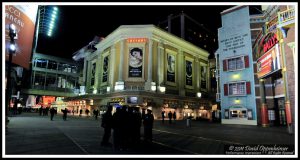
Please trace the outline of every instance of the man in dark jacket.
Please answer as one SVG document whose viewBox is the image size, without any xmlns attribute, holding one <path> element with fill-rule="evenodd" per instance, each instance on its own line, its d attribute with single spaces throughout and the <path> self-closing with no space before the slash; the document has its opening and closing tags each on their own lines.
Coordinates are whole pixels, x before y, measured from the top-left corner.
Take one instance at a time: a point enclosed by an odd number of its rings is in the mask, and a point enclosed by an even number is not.
<svg viewBox="0 0 300 160">
<path fill-rule="evenodd" d="M 147 109 L 147 114 L 146 114 L 143 122 L 144 126 L 144 139 L 145 141 L 149 141 L 152 142 L 152 132 L 154 117 L 152 113 L 152 110 L 151 109 Z"/>
<path fill-rule="evenodd" d="M 109 143 L 109 139 L 111 135 L 112 123 L 113 123 L 112 110 L 112 106 L 108 106 L 107 110 L 103 115 L 101 126 L 102 127 L 104 128 L 104 133 L 103 138 L 101 144 L 103 146 L 107 146 L 111 143 Z"/>
</svg>

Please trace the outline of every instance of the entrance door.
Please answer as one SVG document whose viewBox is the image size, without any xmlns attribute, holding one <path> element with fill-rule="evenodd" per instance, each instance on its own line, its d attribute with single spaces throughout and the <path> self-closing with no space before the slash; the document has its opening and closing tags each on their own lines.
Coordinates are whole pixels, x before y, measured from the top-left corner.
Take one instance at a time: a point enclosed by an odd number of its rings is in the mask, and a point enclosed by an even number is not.
<svg viewBox="0 0 300 160">
<path fill-rule="evenodd" d="M 277 113 L 276 114 L 277 125 L 284 126 L 286 125 L 286 116 L 284 102 L 284 98 L 277 98 L 279 99 L 275 99 L 275 104 Z"/>
</svg>

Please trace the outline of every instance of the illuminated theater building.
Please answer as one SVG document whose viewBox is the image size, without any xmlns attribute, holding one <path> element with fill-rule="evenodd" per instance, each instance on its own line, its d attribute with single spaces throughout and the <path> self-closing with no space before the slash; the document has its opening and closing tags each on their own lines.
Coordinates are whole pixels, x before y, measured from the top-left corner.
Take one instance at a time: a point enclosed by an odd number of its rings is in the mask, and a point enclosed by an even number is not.
<svg viewBox="0 0 300 160">
<path fill-rule="evenodd" d="M 164 31 L 153 25 L 122 25 L 100 42 L 94 46 L 95 50 L 86 50 L 83 54 L 84 59 L 83 78 L 80 95 L 66 99 L 69 103 L 74 105 L 83 104 L 92 110 L 98 108 L 105 111 L 105 106 L 109 104 L 115 106 L 121 105 L 138 106 L 142 108 L 152 108 L 155 118 L 160 120 L 162 111 L 166 111 L 166 115 L 170 111 L 177 113 L 177 119 L 182 119 L 191 116 L 195 118 L 200 114 L 200 110 L 211 108 L 211 103 L 205 97 L 209 91 L 209 76 L 208 72 L 209 66 L 208 57 L 210 53 L 184 40 Z M 79 55 L 75 54 L 73 58 Z"/>
<path fill-rule="evenodd" d="M 253 46 L 253 56 L 256 63 L 254 65 L 255 69 L 256 93 L 256 103 L 260 110 L 258 115 L 260 122 L 263 126 L 269 126 L 273 125 L 288 126 L 288 132 L 293 132 L 295 121 L 295 70 L 296 66 L 295 41 L 295 6 L 282 5 L 278 6 L 272 5 L 274 6 L 269 6 L 264 10 L 266 22 L 262 30 L 256 40 Z"/>
</svg>

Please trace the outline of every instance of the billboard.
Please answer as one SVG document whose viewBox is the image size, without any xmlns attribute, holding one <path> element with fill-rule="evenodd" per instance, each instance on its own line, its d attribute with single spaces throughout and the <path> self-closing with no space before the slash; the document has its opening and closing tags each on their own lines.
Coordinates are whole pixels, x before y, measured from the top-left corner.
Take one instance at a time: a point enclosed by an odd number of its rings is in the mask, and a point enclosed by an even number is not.
<svg viewBox="0 0 300 160">
<path fill-rule="evenodd" d="M 193 76 L 192 67 L 192 62 L 187 60 L 186 61 L 186 85 L 192 86 L 193 85 L 192 81 L 193 83 L 193 79 L 192 74 Z"/>
<path fill-rule="evenodd" d="M 142 77 L 143 61 L 143 48 L 133 47 L 135 48 L 129 48 L 130 52 L 129 50 L 129 77 Z"/>
<path fill-rule="evenodd" d="M 176 64 L 175 66 L 176 60 L 176 59 L 175 55 L 171 54 L 168 53 L 167 58 L 167 81 L 171 82 L 175 82 L 175 73 L 176 75 L 175 70 Z"/>
<path fill-rule="evenodd" d="M 257 74 L 258 78 L 262 78 L 280 69 L 281 68 L 280 61 L 279 48 L 279 44 L 276 44 L 274 47 L 269 50 L 257 60 Z"/>
<path fill-rule="evenodd" d="M 38 5 L 34 5 L 30 4 L 32 5 L 5 5 L 5 41 L 6 51 L 5 58 L 7 62 L 9 57 L 8 49 L 7 45 L 8 46 L 10 42 L 9 33 L 9 24 L 13 24 L 17 27 L 16 28 L 18 38 L 16 41 L 16 47 L 17 47 L 15 55 L 12 58 L 12 63 L 15 64 L 19 65 L 24 68 L 29 69 L 30 65 L 30 61 L 32 50 L 32 46 L 34 38 L 35 26 L 37 13 L 38 9 Z"/>
</svg>

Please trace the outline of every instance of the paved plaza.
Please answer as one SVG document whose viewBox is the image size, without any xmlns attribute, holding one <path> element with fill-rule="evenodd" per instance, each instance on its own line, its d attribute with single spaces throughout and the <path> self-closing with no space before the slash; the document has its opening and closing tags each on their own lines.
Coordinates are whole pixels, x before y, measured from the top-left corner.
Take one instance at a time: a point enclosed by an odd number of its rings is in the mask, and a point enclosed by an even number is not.
<svg viewBox="0 0 300 160">
<path fill-rule="evenodd" d="M 128 150 L 117 151 L 110 147 L 105 147 L 100 145 L 104 130 L 100 126 L 101 119 L 96 120 L 92 117 L 81 117 L 69 115 L 67 121 L 63 121 L 62 115 L 58 114 L 54 116 L 54 121 L 50 121 L 50 116 L 41 116 L 37 113 L 24 113 L 9 118 L 10 121 L 6 130 L 5 137 L 5 154 L 8 155 L 220 155 L 224 154 L 224 145 L 252 145 L 261 144 L 294 145 L 295 141 L 295 135 L 288 134 L 285 127 L 271 127 L 265 128 L 258 126 L 232 125 L 226 125 L 217 123 L 198 121 L 192 121 L 191 127 L 186 127 L 186 121 L 182 120 L 177 121 L 170 124 L 166 120 L 164 124 L 159 120 L 154 121 L 153 138 L 153 143 L 141 143 L 140 145 Z M 143 126 L 140 133 L 143 137 Z"/>
</svg>

